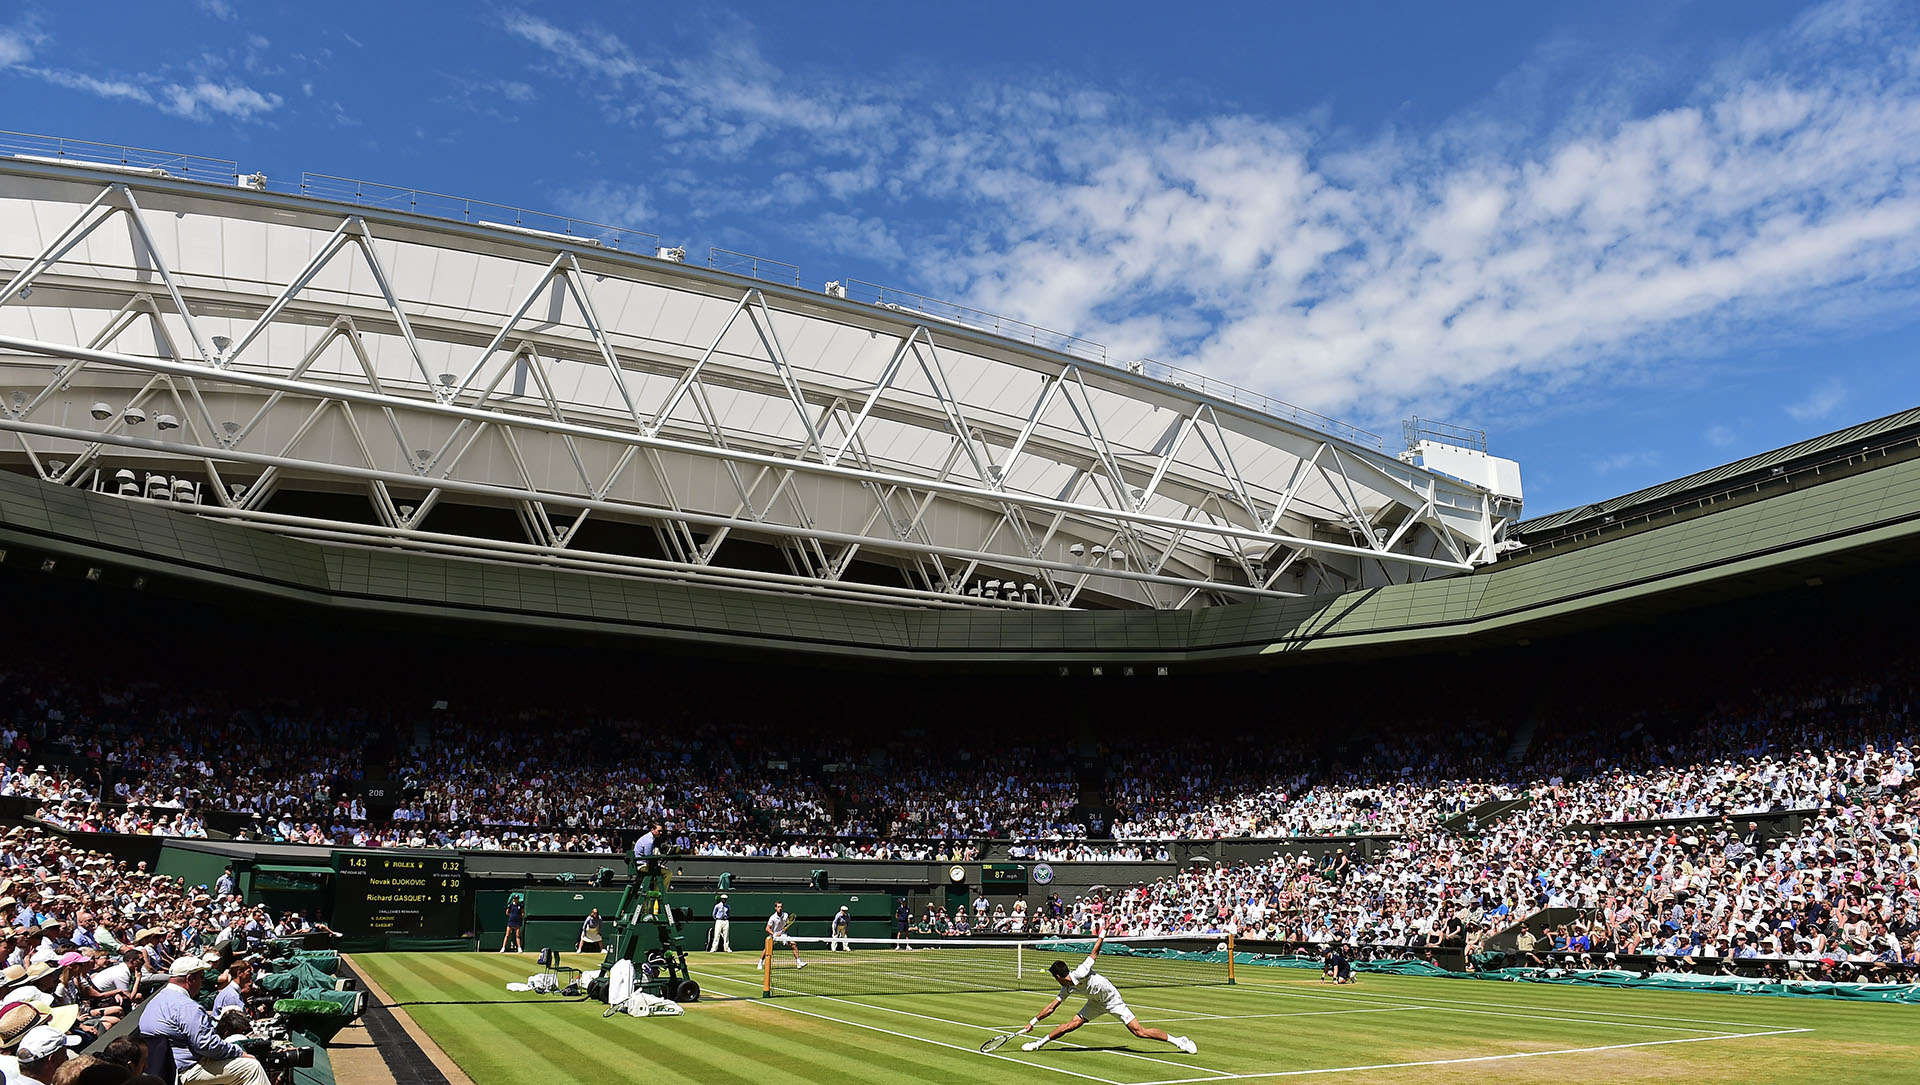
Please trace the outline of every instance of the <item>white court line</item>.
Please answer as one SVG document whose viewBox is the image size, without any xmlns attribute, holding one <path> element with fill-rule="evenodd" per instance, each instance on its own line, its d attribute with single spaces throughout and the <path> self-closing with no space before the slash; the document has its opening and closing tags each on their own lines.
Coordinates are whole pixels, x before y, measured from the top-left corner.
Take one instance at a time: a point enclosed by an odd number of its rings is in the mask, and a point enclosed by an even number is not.
<svg viewBox="0 0 1920 1085">
<path fill-rule="evenodd" d="M 934 1022 L 994 1033 L 1005 1032 L 1004 1028 L 977 1024 L 903 1010 L 891 1007 L 879 1006 L 826 995 L 809 995 L 804 997 L 835 1002 L 870 1010 L 877 1010 Z M 1189 1070 L 1196 1069 L 1191 1064 L 1172 1061 L 1130 1051 L 1103 1051 L 1102 1053 L 1132 1058 Z M 1080 1050 L 1092 1050 L 1083 1045 L 1062 1039 L 1056 1042 L 1058 1046 L 1068 1047 Z M 1225 1075 L 1225 1071 L 1214 1071 L 1204 1067 L 1199 1067 L 1210 1073 Z"/>
<path fill-rule="evenodd" d="M 1156 1025 L 1174 1022 L 1196 1022 L 1237 1021 L 1241 1020 L 1317 1016 L 1387 1013 L 1434 1009 L 1424 1005 L 1409 1005 L 1342 1010 L 1308 1011 L 1237 1015 L 1206 1015 L 1199 1017 L 1158 1017 L 1142 1020 Z M 1087 1027 L 1098 1025 L 1123 1025 L 1123 1022 L 1096 1021 L 1088 1023 Z"/>
<path fill-rule="evenodd" d="M 1464 1002 L 1442 999 L 1424 999 L 1419 1003 L 1434 1011 L 1477 1015 L 1511 1017 L 1534 1020 L 1666 1031 L 1724 1034 L 1724 1030 L 1700 1028 L 1690 1026 L 1651 1024 L 1636 1020 L 1610 1020 L 1605 1017 L 1571 1017 L 1525 1012 L 1511 1012 L 1470 1007 L 1496 1005 L 1507 1006 L 1514 1010 L 1524 1010 L 1528 1007 L 1509 1004 Z M 1405 1005 L 1413 1001 L 1399 996 L 1347 996 L 1271 987 L 1272 993 L 1303 999 L 1358 1003 L 1364 1005 L 1382 1005 L 1380 998 L 1388 999 L 1387 1005 Z M 1747 1023 L 1738 1027 L 1765 1028 L 1769 1026 Z M 1632 1015 L 1642 1017 L 1655 1015 Z"/>
<path fill-rule="evenodd" d="M 1194 1010 L 1160 1006 L 1135 1001 L 1128 1004 L 1132 1006 L 1138 1006 L 1152 1010 L 1158 1010 L 1164 1012 L 1190 1015 L 1189 1019 L 1201 1019 L 1220 1018 L 1226 1015 L 1206 1013 Z"/>
<path fill-rule="evenodd" d="M 1579 1007 L 1579 1012 L 1595 1014 L 1605 1017 L 1649 1018 L 1666 1021 L 1724 1025 L 1747 1029 L 1768 1029 L 1775 1026 L 1770 1023 L 1742 1022 L 1674 1016 L 1667 1014 L 1650 1014 Z M 1356 990 L 1355 995 L 1361 998 L 1374 997 L 1406 1002 L 1418 1001 L 1437 1005 L 1457 1005 L 1519 1010 L 1530 1009 L 1529 1005 L 1438 997 L 1421 997 L 1382 993 L 1370 996 Z M 1328 994 L 1309 994 L 1316 988 L 1297 988 L 1289 984 L 1250 982 L 1236 985 L 1236 989 L 1256 988 L 1274 993 L 1306 998 L 1318 997 L 1335 998 L 1340 996 Z"/>
<path fill-rule="evenodd" d="M 1601 1052 L 1615 1050 L 1813 1032 L 1808 1027 L 1761 1032 L 1680 1038 L 1547 1051 L 1535 1051 L 1483 1056 L 1283 1071 L 1234 1074 L 1205 1078 L 1170 1079 L 1139 1083 L 1134 1085 L 1192 1085 L 1229 1079 L 1251 1079 L 1301 1076 L 1475 1063 L 1526 1058 Z"/>
<path fill-rule="evenodd" d="M 1046 1063 L 1015 1058 L 994 1053 L 980 1052 L 977 1047 L 972 1048 L 886 1029 L 881 1027 L 813 1012 L 770 1000 L 748 1000 L 750 1003 L 911 1040 L 1026 1066 L 1044 1069 L 1091 1081 L 1101 1082 L 1105 1085 L 1134 1085 L 1067 1069 Z M 697 972 L 689 968 L 689 972 L 725 982 L 743 982 L 711 973 Z M 1215 1078 L 1202 1078 L 1197 1080 L 1219 1080 Z"/>
</svg>

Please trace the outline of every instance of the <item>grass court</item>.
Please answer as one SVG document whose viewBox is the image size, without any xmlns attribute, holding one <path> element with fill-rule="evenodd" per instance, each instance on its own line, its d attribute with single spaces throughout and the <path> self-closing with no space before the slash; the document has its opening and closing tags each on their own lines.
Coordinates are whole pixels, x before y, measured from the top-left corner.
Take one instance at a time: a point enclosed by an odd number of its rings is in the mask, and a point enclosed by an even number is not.
<svg viewBox="0 0 1920 1085">
<path fill-rule="evenodd" d="M 677 1018 L 602 1017 L 602 1004 L 508 993 L 504 986 L 537 970 L 530 956 L 482 953 L 356 955 L 352 961 L 478 1085 L 635 1080 L 670 1082 L 1033 1082 L 1165 1085 L 1306 1078 L 1343 1082 L 1911 1082 L 1920 1079 L 1920 1006 L 1365 975 L 1357 986 L 1326 986 L 1312 970 L 1241 967 L 1235 984 L 1148 986 L 1113 977 L 1142 1023 L 1189 1035 L 1200 1047 L 1194 1056 L 1134 1036 L 1106 1017 L 1037 1053 L 1021 1052 L 1018 1040 L 987 1056 L 977 1047 L 996 1032 L 1017 1029 L 1046 1003 L 1051 988 L 1043 974 L 1020 980 L 1029 990 L 942 989 L 955 965 L 943 952 L 869 950 L 831 959 L 816 954 L 806 975 L 825 969 L 810 991 L 762 999 L 756 953 L 689 955 L 704 998 Z M 568 964 L 592 969 L 598 956 L 569 955 Z M 1045 1026 L 1065 1021 L 1075 1007 L 1067 1005 Z"/>
</svg>

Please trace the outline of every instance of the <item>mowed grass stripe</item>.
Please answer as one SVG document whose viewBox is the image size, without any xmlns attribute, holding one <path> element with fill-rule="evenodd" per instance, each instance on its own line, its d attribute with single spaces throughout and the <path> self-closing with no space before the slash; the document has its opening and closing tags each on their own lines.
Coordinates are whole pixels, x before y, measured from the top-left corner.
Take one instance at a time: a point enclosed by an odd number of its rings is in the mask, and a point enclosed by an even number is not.
<svg viewBox="0 0 1920 1085">
<path fill-rule="evenodd" d="M 941 1017 L 936 1008 L 949 1005 L 954 996 L 937 995 L 893 996 L 900 1006 L 871 1006 L 836 995 L 792 995 L 755 1003 L 770 1012 L 822 1022 L 814 1031 L 832 1035 L 836 1025 L 856 1033 L 852 1041 L 864 1057 L 880 1045 L 925 1053 L 940 1069 L 938 1075 L 927 1080 L 949 1080 L 957 1074 L 971 1081 L 984 1075 L 1000 1081 L 1013 1065 L 1040 1063 L 1042 1071 L 1057 1070 L 1061 1074 L 1103 1082 L 1112 1076 L 1112 1068 L 1102 1067 L 1096 1075 L 1087 1072 L 1088 1068 L 1057 1068 L 1044 1065 L 1044 1057 L 1004 1050 L 993 1056 L 980 1055 L 975 1049 L 990 1033 L 965 1023 L 923 1019 L 912 1005 L 925 1005 L 927 1018 Z M 1122 1067 L 1121 1079 L 1145 1080 L 1158 1074 L 1129 1073 Z M 724 983 L 733 982 L 727 977 L 709 977 Z M 986 992 L 967 992 L 970 999 Z"/>
<path fill-rule="evenodd" d="M 756 1006 L 737 1015 L 687 1015 L 692 1026 L 683 1032 L 686 1043 L 700 1042 L 709 1050 L 748 1055 L 761 1065 L 789 1070 L 805 1081 L 826 1082 L 837 1080 L 888 1082 L 904 1078 L 930 1080 L 954 1076 L 959 1070 L 952 1058 L 939 1056 L 940 1049 L 875 1034 L 873 1043 L 862 1043 L 857 1061 L 848 1059 L 845 1053 L 820 1044 L 820 1031 L 806 1027 L 811 1023 L 774 1012 L 770 1007 Z M 675 1041 L 683 1039 L 683 1033 L 676 1032 Z"/>
<path fill-rule="evenodd" d="M 582 1027 L 558 1011 L 571 1009 L 593 1015 L 592 1020 L 599 1024 L 595 1003 L 575 1004 L 530 1001 L 523 1003 L 491 1003 L 480 1005 L 425 1005 L 408 1008 L 417 1021 L 438 1039 L 441 1027 L 457 1030 L 458 1050 L 441 1040 L 442 1046 L 474 1080 L 519 1080 L 512 1075 L 536 1070 L 542 1080 L 613 1081 L 632 1069 L 630 1057 L 623 1057 L 619 1046 L 610 1044 L 606 1029 Z M 440 978 L 444 986 L 472 998 L 507 994 L 494 982 L 499 978 L 449 953 L 409 962 L 425 978 Z"/>
<path fill-rule="evenodd" d="M 949 1060 L 930 1060 L 876 1047 L 937 1051 L 924 1045 L 882 1036 L 882 1045 L 863 1044 L 860 1061 L 852 1063 L 819 1042 L 819 1030 L 791 1040 L 762 1043 L 752 1038 L 764 1023 L 748 1023 L 731 1013 L 726 1020 L 699 1012 L 650 1022 L 624 1017 L 604 1018 L 602 1004 L 542 1001 L 531 995 L 519 1001 L 502 987 L 525 976 L 519 969 L 532 963 L 509 956 L 491 959 L 449 955 L 425 955 L 408 963 L 424 994 L 501 1000 L 485 1006 L 417 1005 L 408 1009 L 416 1015 L 461 1030 L 498 1026 L 504 1034 L 527 1024 L 526 1011 L 537 1013 L 542 1045 L 552 1039 L 580 1055 L 591 1049 L 598 1065 L 590 1069 L 573 1062 L 560 1062 L 514 1038 L 513 1051 L 480 1053 L 473 1068 L 461 1054 L 453 1057 L 476 1081 L 491 1080 L 491 1073 L 524 1072 L 540 1062 L 552 1068 L 548 1072 L 590 1080 L 619 1080 L 643 1065 L 659 1076 L 695 1081 L 812 1082 L 838 1079 L 881 1082 L 907 1077 L 928 1080 L 950 1075 L 961 1069 Z M 589 1049 L 559 1037 L 559 1031 L 579 1033 Z M 870 1075 L 861 1071 L 867 1061 L 881 1063 Z M 505 1015 L 512 1021 L 489 1021 Z"/>
<path fill-rule="evenodd" d="M 1104 1052 L 1049 1050 L 1004 1061 L 974 1052 L 987 1027 L 1017 1028 L 1045 1001 L 1046 993 L 1018 991 L 812 997 L 792 995 L 761 1003 L 751 971 L 736 958 L 693 959 L 696 972 L 725 971 L 717 981 L 699 977 L 710 993 L 743 996 L 688 1007 L 687 1016 L 655 1021 L 600 1017 L 600 1005 L 516 997 L 502 988 L 538 968 L 530 957 L 466 954 L 356 957 L 398 1002 L 482 999 L 489 1004 L 407 1006 L 417 1021 L 482 1085 L 549 1085 L 556 1081 L 650 1080 L 784 1085 L 792 1081 L 950 1081 L 1080 1084 L 1079 1077 L 1120 1083 L 1325 1071 L 1345 1083 L 1410 1080 L 1598 1083 L 1689 1081 L 1728 1084 L 1838 1080 L 1909 1085 L 1920 1056 L 1920 1007 L 1654 991 L 1597 989 L 1368 975 L 1358 987 L 1328 987 L 1310 970 L 1244 969 L 1236 987 L 1121 985 L 1143 1022 L 1186 1016 L 1177 1027 L 1202 1045 L 1189 1073 Z M 1082 1030 L 1072 1040 L 1160 1055 L 1171 1052 L 1110 1025 Z M 1527 1051 L 1572 1053 L 1416 1069 L 1361 1069 L 1391 1064 L 1516 1055 Z M 1811 1027 L 1809 1034 L 1714 1039 L 1713 1034 Z M 1325 1016 L 1268 1018 L 1257 1015 L 1304 1012 Z M 1692 1037 L 1704 1042 L 1637 1046 Z M 900 1011 L 956 1022 L 926 1021 Z"/>
</svg>

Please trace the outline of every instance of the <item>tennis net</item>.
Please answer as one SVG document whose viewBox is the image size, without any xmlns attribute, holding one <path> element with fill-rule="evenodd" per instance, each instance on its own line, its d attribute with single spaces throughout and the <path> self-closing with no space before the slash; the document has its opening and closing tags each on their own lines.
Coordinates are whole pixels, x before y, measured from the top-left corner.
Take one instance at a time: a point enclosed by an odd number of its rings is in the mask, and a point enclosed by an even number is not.
<svg viewBox="0 0 1920 1085">
<path fill-rule="evenodd" d="M 912 938 L 911 949 L 900 949 L 892 939 L 791 938 L 777 944 L 769 939 L 754 966 L 766 995 L 859 995 L 999 991 L 1058 992 L 1048 967 L 1057 959 L 1077 968 L 1093 947 L 1092 937 L 1068 936 L 1042 939 L 1014 940 Z M 1231 941 L 1224 937 L 1108 939 L 1102 947 L 1094 968 L 1120 988 L 1194 986 L 1233 983 Z"/>
</svg>

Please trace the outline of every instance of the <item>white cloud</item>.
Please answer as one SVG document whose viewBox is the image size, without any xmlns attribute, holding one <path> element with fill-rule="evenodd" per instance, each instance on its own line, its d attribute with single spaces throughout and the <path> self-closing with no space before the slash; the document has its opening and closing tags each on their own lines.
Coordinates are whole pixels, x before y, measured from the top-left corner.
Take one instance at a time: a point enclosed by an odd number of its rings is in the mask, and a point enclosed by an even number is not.
<svg viewBox="0 0 1920 1085">
<path fill-rule="evenodd" d="M 1729 427 L 1723 424 L 1716 424 L 1709 427 L 1704 436 L 1707 443 L 1717 448 L 1724 448 L 1729 447 L 1736 443 L 1738 439 L 1734 431 Z"/>
<path fill-rule="evenodd" d="M 623 44 L 521 14 L 507 28 L 557 59 L 648 88 L 608 111 L 649 127 L 698 180 L 683 185 L 687 215 L 780 208 L 790 236 L 842 247 L 886 219 L 934 224 L 913 235 L 890 230 L 884 257 L 920 280 L 903 282 L 1106 342 L 1117 359 L 1148 355 L 1272 392 L 1309 407 L 1389 420 L 1408 407 L 1444 411 L 1468 398 L 1522 400 L 1592 382 L 1646 378 L 1680 361 L 1713 358 L 1776 335 L 1899 315 L 1920 299 L 1920 32 L 1876 7 L 1846 3 L 1819 9 L 1781 33 L 1749 42 L 1687 82 L 1657 111 L 1638 109 L 1604 88 L 1560 87 L 1550 100 L 1577 103 L 1558 115 L 1505 125 L 1477 112 L 1425 132 L 1331 133 L 1319 118 L 1168 117 L 1119 96 L 1033 81 L 964 87 L 928 102 L 926 89 L 882 80 L 852 89 L 775 70 L 740 33 L 714 53 L 646 68 Z M 750 185 L 737 179 L 748 161 L 773 165 L 773 181 Z"/>
<path fill-rule="evenodd" d="M 598 223 L 619 227 L 646 229 L 655 214 L 647 190 L 640 184 L 597 182 L 582 188 L 562 190 L 557 194 L 556 203 L 562 212 Z"/>
<path fill-rule="evenodd" d="M 577 32 L 565 30 L 537 16 L 524 12 L 513 12 L 506 15 L 503 25 L 507 32 L 542 49 L 562 64 L 564 70 L 595 75 L 621 82 L 641 73 L 641 66 L 624 43 L 612 35 L 596 31 Z"/>
<path fill-rule="evenodd" d="M 205 14 L 224 21 L 232 21 L 238 18 L 238 14 L 233 5 L 226 0 L 195 0 L 195 6 Z"/>
<path fill-rule="evenodd" d="M 39 68 L 26 70 L 48 83 L 112 101 L 127 101 L 154 107 L 165 113 L 188 119 L 205 120 L 218 116 L 244 121 L 256 119 L 281 107 L 281 96 L 234 83 L 218 84 L 203 80 L 188 84 L 164 82 L 151 75 L 141 75 L 125 78 L 103 77 L 60 69 Z"/>
<path fill-rule="evenodd" d="M 32 44 L 24 32 L 15 28 L 0 27 L 0 69 L 23 64 L 29 61 L 33 54 Z"/>
<path fill-rule="evenodd" d="M 124 80 L 103 78 L 55 69 L 39 69 L 33 73 L 55 85 L 112 100 L 132 101 L 150 105 L 155 104 L 155 99 L 146 89 L 135 83 Z"/>
<path fill-rule="evenodd" d="M 1787 405 L 1782 409 L 1797 422 L 1809 422 L 1823 419 L 1831 415 L 1847 398 L 1847 390 L 1838 380 L 1828 382 L 1812 390 L 1802 399 Z"/>
<path fill-rule="evenodd" d="M 202 119 L 211 113 L 243 120 L 248 120 L 278 108 L 283 102 L 277 94 L 263 93 L 250 87 L 234 84 L 216 84 L 202 80 L 191 85 L 167 84 L 157 88 L 157 101 L 163 112 L 190 119 Z"/>
<path fill-rule="evenodd" d="M 1600 476 L 1635 468 L 1651 468 L 1659 463 L 1659 455 L 1651 450 L 1637 450 L 1635 451 L 1624 451 L 1590 461 L 1594 472 Z"/>
</svg>

